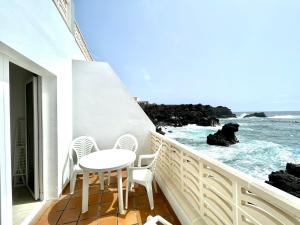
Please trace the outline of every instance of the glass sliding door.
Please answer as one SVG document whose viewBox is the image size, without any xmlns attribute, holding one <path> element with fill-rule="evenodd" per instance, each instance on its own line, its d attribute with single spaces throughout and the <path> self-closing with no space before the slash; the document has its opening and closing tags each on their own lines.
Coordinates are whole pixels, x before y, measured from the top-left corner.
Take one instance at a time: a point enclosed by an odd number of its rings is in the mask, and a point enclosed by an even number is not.
<svg viewBox="0 0 300 225">
<path fill-rule="evenodd" d="M 37 81 L 37 77 L 33 76 L 25 85 L 25 102 L 26 124 L 26 158 L 27 170 L 26 183 L 27 187 L 35 200 L 39 199 L 39 160 L 39 155 L 38 146 L 39 148 L 38 139 L 39 135 L 38 134 L 38 101 L 37 96 L 38 92 Z"/>
</svg>

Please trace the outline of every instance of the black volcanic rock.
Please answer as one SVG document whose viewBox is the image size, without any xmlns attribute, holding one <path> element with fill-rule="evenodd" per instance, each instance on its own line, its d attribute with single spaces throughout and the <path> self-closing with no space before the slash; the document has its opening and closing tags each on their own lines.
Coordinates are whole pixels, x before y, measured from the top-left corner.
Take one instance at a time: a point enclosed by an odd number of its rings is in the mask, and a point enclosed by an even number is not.
<svg viewBox="0 0 300 225">
<path fill-rule="evenodd" d="M 163 131 L 161 126 L 156 126 L 156 132 L 161 134 L 164 135 L 165 135 L 165 132 Z"/>
<path fill-rule="evenodd" d="M 269 180 L 265 182 L 267 183 L 282 190 L 287 192 L 299 198 L 300 198 L 300 164 L 297 164 L 287 163 L 285 172 L 282 170 L 273 172 L 268 176 Z"/>
<path fill-rule="evenodd" d="M 299 178 L 300 178 L 300 164 L 287 163 L 286 166 L 286 172 Z"/>
<path fill-rule="evenodd" d="M 266 117 L 266 114 L 263 112 L 254 112 L 256 113 L 249 114 L 244 117 L 244 118 L 257 117 Z"/>
<path fill-rule="evenodd" d="M 227 108 L 222 106 L 214 107 L 207 105 L 198 104 L 196 105 L 191 104 L 173 105 L 168 105 L 160 104 L 162 105 L 154 104 L 146 104 L 140 103 L 140 105 L 145 112 L 152 121 L 156 126 L 171 126 L 178 127 L 190 124 L 195 124 L 201 126 L 214 126 L 219 125 L 219 120 L 216 118 L 220 118 L 237 117 L 231 110 Z"/>
<path fill-rule="evenodd" d="M 236 131 L 237 133 L 239 126 L 240 125 L 233 123 L 228 123 L 223 126 L 221 130 L 218 130 L 215 134 L 211 134 L 207 136 L 207 144 L 211 145 L 228 146 L 239 142 L 236 137 L 235 134 Z"/>
</svg>

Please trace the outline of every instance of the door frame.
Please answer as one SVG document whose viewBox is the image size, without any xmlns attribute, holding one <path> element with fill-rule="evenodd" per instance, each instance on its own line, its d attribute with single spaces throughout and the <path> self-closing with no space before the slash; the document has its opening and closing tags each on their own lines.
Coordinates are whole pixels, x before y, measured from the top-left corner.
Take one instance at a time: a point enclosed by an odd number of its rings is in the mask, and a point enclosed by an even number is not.
<svg viewBox="0 0 300 225">
<path fill-rule="evenodd" d="M 40 150 L 41 145 L 39 143 L 40 138 L 39 140 L 41 130 L 40 127 L 41 121 L 39 121 L 41 118 L 39 109 L 40 109 L 38 100 L 41 93 L 39 93 L 38 82 L 38 76 L 34 74 L 33 74 L 31 78 L 25 83 L 24 92 L 25 90 L 25 132 L 26 142 L 25 140 L 26 146 L 26 184 L 27 188 L 35 200 L 37 200 L 41 199 L 41 196 L 40 196 L 42 192 L 40 191 L 42 187 L 40 184 L 43 179 L 43 174 L 39 172 L 42 170 L 43 166 L 43 160 L 40 161 L 40 155 L 44 153 Z M 32 189 L 28 186 L 28 175 L 27 152 L 27 110 L 26 112 L 27 102 L 26 90 L 28 83 L 32 83 L 33 99 L 33 133 L 34 141 L 33 145 L 34 149 L 34 157 L 34 190 L 30 190 Z"/>
<path fill-rule="evenodd" d="M 48 196 L 49 186 L 45 186 L 45 179 L 49 179 L 48 175 L 49 171 L 49 165 L 52 169 L 52 165 L 47 163 L 43 163 L 47 154 L 49 154 L 49 149 L 44 147 L 44 143 L 47 148 L 49 146 L 48 142 L 52 140 L 55 144 L 57 139 L 56 140 L 57 131 L 53 130 L 53 127 L 43 126 L 43 115 L 46 114 L 46 120 L 49 119 L 49 112 L 55 115 L 53 123 L 57 124 L 56 115 L 56 100 L 51 103 L 51 108 L 48 106 L 42 105 L 42 99 L 49 98 L 48 93 L 51 94 L 51 100 L 53 100 L 52 94 L 53 94 L 52 90 L 47 89 L 47 84 L 54 85 L 56 89 L 56 76 L 52 73 L 37 64 L 15 50 L 9 47 L 0 41 L 0 126 L 0 196 L 1 200 L 0 205 L 0 224 L 12 225 L 12 184 L 11 180 L 12 176 L 11 165 L 11 144 L 10 121 L 10 105 L 9 82 L 9 62 L 13 63 L 37 75 L 38 81 L 38 92 L 41 94 L 38 96 L 39 116 L 39 149 L 41 153 L 38 160 L 41 164 L 39 173 L 42 178 L 40 181 L 40 200 L 41 200 L 23 222 L 29 224 L 40 211 L 46 202 L 45 196 Z M 46 133 L 46 145 L 44 142 L 44 129 Z M 52 129 L 51 131 L 56 133 L 49 133 L 49 129 Z M 41 83 L 45 80 L 45 84 Z M 56 98 L 56 92 L 54 97 Z"/>
<path fill-rule="evenodd" d="M 0 53 L 0 113 L 2 114 L 0 117 L 0 179 L 0 199 L 1 197 L 0 206 L 0 224 L 12 225 L 12 217 L 8 216 L 12 214 L 12 197 L 11 166 L 11 149 L 10 118 L 10 108 L 9 81 L 9 60 L 5 55 Z"/>
</svg>

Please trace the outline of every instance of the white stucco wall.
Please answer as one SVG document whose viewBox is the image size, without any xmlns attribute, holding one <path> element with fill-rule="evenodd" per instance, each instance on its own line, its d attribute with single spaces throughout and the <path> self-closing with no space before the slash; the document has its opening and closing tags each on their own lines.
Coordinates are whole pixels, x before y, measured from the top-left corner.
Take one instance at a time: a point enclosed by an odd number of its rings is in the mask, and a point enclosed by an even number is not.
<svg viewBox="0 0 300 225">
<path fill-rule="evenodd" d="M 111 148 L 119 136 L 125 133 L 130 133 L 136 136 L 139 143 L 138 154 L 142 153 L 149 152 L 149 145 L 150 141 L 149 134 L 149 130 L 154 130 L 154 126 L 151 121 L 129 93 L 126 88 L 118 77 L 108 63 L 100 62 L 89 62 L 73 61 L 73 131 L 74 137 L 85 135 L 94 137 L 100 149 Z"/>
<path fill-rule="evenodd" d="M 44 138 L 43 143 L 45 156 L 51 157 L 52 163 L 45 163 L 47 173 L 44 178 L 46 188 L 49 189 L 46 198 L 51 198 L 55 197 L 60 193 L 67 176 L 68 172 L 66 168 L 68 146 L 72 138 L 72 59 L 85 60 L 73 37 L 59 13 L 54 3 L 50 0 L 28 0 L 24 1 L 14 0 L 0 0 L 0 52 L 7 54 L 9 53 L 3 52 L 4 46 L 8 46 L 19 54 L 24 56 L 27 60 L 23 66 L 27 65 L 29 70 L 37 67 L 31 67 L 31 61 L 45 70 L 37 74 L 42 76 L 43 96 L 43 132 Z M 7 56 L 14 60 L 15 55 L 13 54 Z M 15 59 L 17 64 L 23 60 Z M 50 104 L 45 104 L 45 102 L 50 102 Z M 50 74 L 55 77 L 48 76 Z"/>
</svg>

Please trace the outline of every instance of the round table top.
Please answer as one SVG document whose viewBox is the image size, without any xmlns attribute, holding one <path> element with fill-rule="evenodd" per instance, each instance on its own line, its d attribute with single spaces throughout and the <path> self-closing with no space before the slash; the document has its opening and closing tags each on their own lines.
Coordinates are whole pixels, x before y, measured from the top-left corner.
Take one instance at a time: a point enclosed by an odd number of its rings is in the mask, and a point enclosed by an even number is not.
<svg viewBox="0 0 300 225">
<path fill-rule="evenodd" d="M 82 157 L 79 162 L 79 166 L 84 170 L 93 171 L 100 171 L 115 170 L 123 168 L 128 166 L 133 163 L 136 158 L 136 154 L 133 151 L 125 149 L 105 149 L 107 150 L 102 150 L 91 153 Z"/>
</svg>

